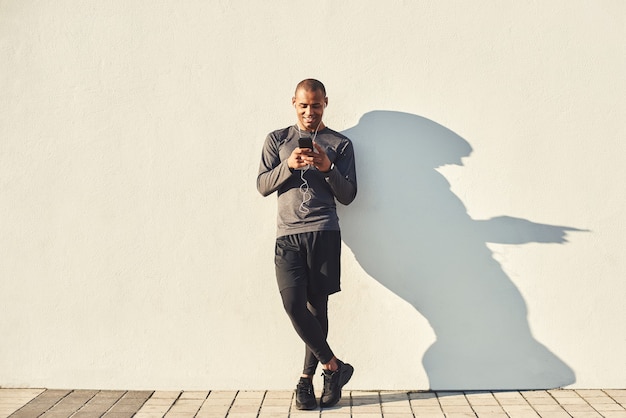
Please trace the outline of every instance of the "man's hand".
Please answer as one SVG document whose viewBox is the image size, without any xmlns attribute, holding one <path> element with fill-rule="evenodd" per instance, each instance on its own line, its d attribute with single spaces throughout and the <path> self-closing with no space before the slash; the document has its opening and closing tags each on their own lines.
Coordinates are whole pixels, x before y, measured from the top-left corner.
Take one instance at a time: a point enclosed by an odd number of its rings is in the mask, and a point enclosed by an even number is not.
<svg viewBox="0 0 626 418">
<path fill-rule="evenodd" d="M 324 150 L 321 146 L 314 142 L 313 144 L 317 152 L 313 154 L 312 162 L 311 164 L 321 172 L 326 172 L 330 171 L 332 164 Z"/>
<path fill-rule="evenodd" d="M 287 161 L 289 168 L 294 169 L 299 169 L 305 167 L 309 164 L 309 155 L 313 153 L 307 148 L 295 148 L 289 157 Z"/>
<path fill-rule="evenodd" d="M 329 172 L 331 165 L 331 163 L 327 155 L 322 147 L 316 143 L 313 144 L 317 152 L 314 152 L 308 149 L 295 148 L 288 160 L 288 166 L 293 169 L 297 169 L 302 168 L 308 165 L 312 165 L 321 172 Z"/>
</svg>

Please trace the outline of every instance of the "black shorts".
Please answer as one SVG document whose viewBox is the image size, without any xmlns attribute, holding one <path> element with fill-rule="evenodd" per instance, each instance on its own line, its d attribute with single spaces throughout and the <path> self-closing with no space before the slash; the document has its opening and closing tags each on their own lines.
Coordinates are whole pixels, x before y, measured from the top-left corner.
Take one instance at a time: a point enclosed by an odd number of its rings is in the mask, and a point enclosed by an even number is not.
<svg viewBox="0 0 626 418">
<path fill-rule="evenodd" d="M 275 260 L 277 283 L 280 291 L 286 288 L 300 286 L 306 286 L 309 293 L 319 295 L 329 295 L 340 291 L 340 270 L 341 240 L 340 231 L 316 231 L 277 237 L 275 251 Z"/>
</svg>

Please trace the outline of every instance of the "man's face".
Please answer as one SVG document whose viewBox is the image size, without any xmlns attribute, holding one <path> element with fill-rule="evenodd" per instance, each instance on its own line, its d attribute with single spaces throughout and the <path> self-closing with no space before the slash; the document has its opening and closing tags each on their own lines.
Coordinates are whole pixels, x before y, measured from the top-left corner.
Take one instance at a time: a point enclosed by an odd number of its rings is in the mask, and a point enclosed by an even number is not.
<svg viewBox="0 0 626 418">
<path fill-rule="evenodd" d="M 298 89 L 292 100 L 292 102 L 296 110 L 299 125 L 301 129 L 312 131 L 323 128 L 322 118 L 327 99 L 321 90 L 313 91 L 308 91 L 304 89 Z"/>
</svg>

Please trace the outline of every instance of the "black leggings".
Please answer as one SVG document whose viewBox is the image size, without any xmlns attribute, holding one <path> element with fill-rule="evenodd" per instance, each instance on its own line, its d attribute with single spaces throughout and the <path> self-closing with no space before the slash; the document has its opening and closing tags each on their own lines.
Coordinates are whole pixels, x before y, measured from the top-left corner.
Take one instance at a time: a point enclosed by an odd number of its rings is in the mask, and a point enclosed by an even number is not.
<svg viewBox="0 0 626 418">
<path fill-rule="evenodd" d="M 312 376 L 314 375 L 319 361 L 324 364 L 330 362 L 334 355 L 326 340 L 328 333 L 328 295 L 323 295 L 319 296 L 313 295 L 307 295 L 307 290 L 305 286 L 284 288 L 281 293 L 284 308 L 290 319 L 297 333 L 306 344 L 303 374 Z"/>
</svg>

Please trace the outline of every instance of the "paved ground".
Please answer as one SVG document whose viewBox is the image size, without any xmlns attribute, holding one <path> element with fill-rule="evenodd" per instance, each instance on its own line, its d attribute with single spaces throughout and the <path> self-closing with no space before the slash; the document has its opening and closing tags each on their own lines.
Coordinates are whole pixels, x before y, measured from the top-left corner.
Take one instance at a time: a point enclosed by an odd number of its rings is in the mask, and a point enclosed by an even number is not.
<svg viewBox="0 0 626 418">
<path fill-rule="evenodd" d="M 30 418 L 43 416 L 47 418 L 66 417 L 84 418 L 91 417 L 119 418 L 124 417 L 146 418 L 150 417 L 281 418 L 287 417 L 386 418 L 421 417 L 445 418 L 468 417 L 492 418 L 507 417 L 517 418 L 542 417 L 550 418 L 626 417 L 626 390 L 556 390 L 489 392 L 344 391 L 342 400 L 335 408 L 311 411 L 299 411 L 295 409 L 292 391 L 187 391 L 179 392 L 24 389 L 0 389 L 0 417 Z"/>
</svg>

